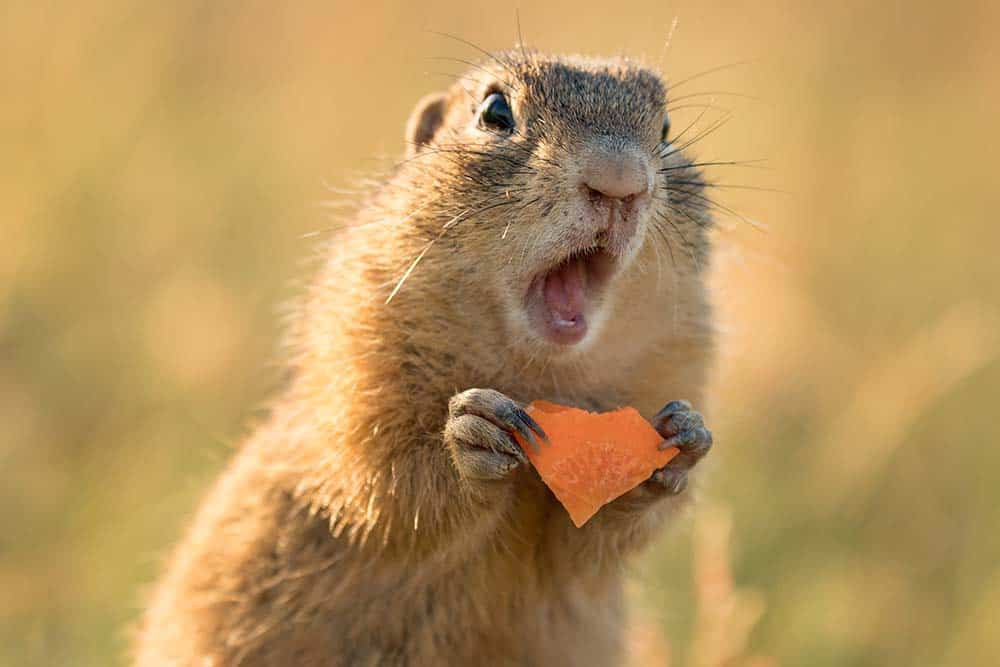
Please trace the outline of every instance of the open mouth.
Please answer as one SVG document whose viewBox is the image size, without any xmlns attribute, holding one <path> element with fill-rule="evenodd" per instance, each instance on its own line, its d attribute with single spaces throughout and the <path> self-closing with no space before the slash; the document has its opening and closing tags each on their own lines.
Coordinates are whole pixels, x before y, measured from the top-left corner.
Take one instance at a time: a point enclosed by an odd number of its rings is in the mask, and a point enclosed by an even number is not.
<svg viewBox="0 0 1000 667">
<path fill-rule="evenodd" d="M 556 265 L 538 274 L 532 281 L 526 296 L 526 307 L 531 324 L 550 341 L 562 345 L 572 345 L 583 339 L 588 329 L 588 315 L 592 315 L 615 266 L 615 258 L 598 245 L 572 254 Z"/>
</svg>

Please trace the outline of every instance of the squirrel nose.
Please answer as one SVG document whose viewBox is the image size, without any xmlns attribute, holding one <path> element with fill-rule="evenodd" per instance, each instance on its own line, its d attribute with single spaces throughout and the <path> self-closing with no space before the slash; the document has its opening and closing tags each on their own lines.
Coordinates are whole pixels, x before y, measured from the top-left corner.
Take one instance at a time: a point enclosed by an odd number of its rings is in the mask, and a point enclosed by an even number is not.
<svg viewBox="0 0 1000 667">
<path fill-rule="evenodd" d="M 649 187 L 647 165 L 640 156 L 623 151 L 598 151 L 588 157 L 583 167 L 582 176 L 582 183 L 592 199 L 601 197 L 629 201 L 646 192 Z"/>
</svg>

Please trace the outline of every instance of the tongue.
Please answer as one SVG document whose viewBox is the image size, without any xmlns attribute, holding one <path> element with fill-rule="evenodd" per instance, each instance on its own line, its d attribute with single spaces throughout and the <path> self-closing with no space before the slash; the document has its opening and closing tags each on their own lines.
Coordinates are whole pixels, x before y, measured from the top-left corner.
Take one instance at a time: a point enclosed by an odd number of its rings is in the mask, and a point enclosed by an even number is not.
<svg viewBox="0 0 1000 667">
<path fill-rule="evenodd" d="M 544 298 L 556 324 L 564 326 L 570 326 L 582 322 L 585 299 L 584 292 L 583 263 L 582 259 L 574 259 L 563 264 L 550 272 L 545 278 L 543 289 Z"/>
</svg>

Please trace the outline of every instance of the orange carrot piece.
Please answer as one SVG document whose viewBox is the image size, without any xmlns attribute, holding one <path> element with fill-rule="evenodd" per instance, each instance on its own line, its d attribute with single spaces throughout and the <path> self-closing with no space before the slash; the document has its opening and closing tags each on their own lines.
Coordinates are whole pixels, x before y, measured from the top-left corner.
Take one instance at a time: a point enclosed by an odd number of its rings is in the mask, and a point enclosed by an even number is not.
<svg viewBox="0 0 1000 667">
<path fill-rule="evenodd" d="M 549 444 L 542 444 L 540 453 L 518 435 L 518 441 L 542 479 L 566 509 L 575 525 L 579 528 L 603 506 L 639 485 L 678 454 L 674 447 L 660 451 L 657 446 L 664 440 L 649 423 L 634 408 L 628 407 L 605 413 L 593 413 L 544 401 L 536 401 L 527 406 L 527 410 L 549 437 Z"/>
</svg>

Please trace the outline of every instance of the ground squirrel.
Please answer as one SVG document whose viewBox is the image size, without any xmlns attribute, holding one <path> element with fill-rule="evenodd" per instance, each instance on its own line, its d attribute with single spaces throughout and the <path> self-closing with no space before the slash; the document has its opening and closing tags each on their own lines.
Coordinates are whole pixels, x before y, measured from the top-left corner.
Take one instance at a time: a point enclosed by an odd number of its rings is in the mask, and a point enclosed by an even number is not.
<svg viewBox="0 0 1000 667">
<path fill-rule="evenodd" d="M 364 204 L 354 223 L 337 235 L 293 325 L 292 380 L 265 423 L 250 437 L 207 497 L 152 597 L 139 633 L 135 656 L 139 665 L 614 665 L 623 661 L 622 569 L 627 557 L 645 544 L 685 500 L 688 471 L 711 447 L 711 435 L 689 402 L 701 403 L 713 337 L 704 283 L 710 219 L 701 171 L 682 153 L 695 131 L 670 132 L 665 84 L 659 75 L 629 60 L 550 57 L 519 48 L 485 58 L 449 89 L 421 99 L 406 128 L 408 153 Z M 576 529 L 511 438 L 515 430 L 542 436 L 522 407 L 535 398 L 598 410 L 634 405 L 683 453 L 641 486 L 605 507 L 586 526 Z"/>
</svg>

